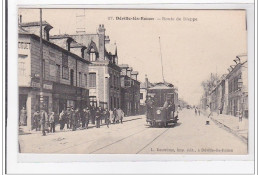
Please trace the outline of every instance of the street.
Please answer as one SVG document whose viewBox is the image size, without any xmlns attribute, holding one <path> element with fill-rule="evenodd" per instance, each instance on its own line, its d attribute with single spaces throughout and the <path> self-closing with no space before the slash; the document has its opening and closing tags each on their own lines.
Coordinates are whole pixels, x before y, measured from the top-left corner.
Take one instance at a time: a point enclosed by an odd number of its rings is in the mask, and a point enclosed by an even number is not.
<svg viewBox="0 0 260 175">
<path fill-rule="evenodd" d="M 194 114 L 194 110 L 184 109 L 179 113 L 179 121 L 174 127 L 162 128 L 151 128 L 146 122 L 145 115 L 125 117 L 123 124 L 112 124 L 108 129 L 106 125 L 104 125 L 99 128 L 94 127 L 86 130 L 68 131 L 58 131 L 55 133 L 49 133 L 46 137 L 41 136 L 41 132 L 25 135 L 18 135 L 22 153 L 53 153 L 57 154 L 61 153 L 78 154 L 247 154 L 247 145 L 238 138 L 232 134 L 210 121 L 210 125 L 205 125 L 207 118 L 204 116 L 199 116 Z"/>
</svg>

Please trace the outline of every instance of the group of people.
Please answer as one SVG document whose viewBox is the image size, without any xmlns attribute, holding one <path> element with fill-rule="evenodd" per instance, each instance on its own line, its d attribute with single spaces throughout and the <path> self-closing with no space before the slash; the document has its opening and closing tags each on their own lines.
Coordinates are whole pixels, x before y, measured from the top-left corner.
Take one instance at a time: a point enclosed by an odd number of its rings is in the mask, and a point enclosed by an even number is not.
<svg viewBox="0 0 260 175">
<path fill-rule="evenodd" d="M 47 131 L 48 132 L 55 132 L 55 127 L 58 122 L 60 125 L 60 130 L 64 130 L 65 126 L 73 131 L 74 131 L 78 128 L 84 129 L 88 129 L 89 122 L 91 122 L 96 125 L 96 128 L 100 128 L 100 126 L 104 120 L 104 122 L 108 128 L 111 123 L 115 124 L 116 123 L 123 123 L 124 113 L 120 108 L 112 110 L 108 110 L 107 108 L 103 109 L 101 107 L 97 107 L 91 106 L 91 108 L 87 107 L 82 110 L 78 109 L 77 107 L 75 111 L 73 107 L 69 107 L 65 110 L 64 108 L 59 115 L 58 120 L 59 121 L 55 120 L 55 114 L 56 113 L 52 112 L 48 115 L 46 111 L 45 110 L 37 111 L 33 114 L 33 124 L 36 131 L 41 130 L 42 130 L 42 134 L 45 136 Z"/>
</svg>

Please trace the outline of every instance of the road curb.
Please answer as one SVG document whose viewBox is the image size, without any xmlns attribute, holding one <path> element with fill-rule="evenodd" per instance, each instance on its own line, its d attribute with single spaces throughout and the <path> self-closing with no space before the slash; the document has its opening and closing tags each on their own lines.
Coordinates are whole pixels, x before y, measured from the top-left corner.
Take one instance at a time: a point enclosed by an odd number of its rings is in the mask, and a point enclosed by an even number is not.
<svg viewBox="0 0 260 175">
<path fill-rule="evenodd" d="M 243 136 L 240 135 L 235 131 L 226 125 L 211 117 L 209 118 L 216 124 L 222 128 L 226 130 L 231 133 L 237 137 L 243 142 L 246 144 L 248 143 L 248 139 Z"/>
</svg>

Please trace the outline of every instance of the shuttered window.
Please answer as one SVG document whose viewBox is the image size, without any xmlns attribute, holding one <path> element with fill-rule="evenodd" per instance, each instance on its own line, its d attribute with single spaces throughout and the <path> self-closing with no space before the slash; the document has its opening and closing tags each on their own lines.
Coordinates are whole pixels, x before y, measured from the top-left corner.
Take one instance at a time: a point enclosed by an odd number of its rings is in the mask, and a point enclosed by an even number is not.
<svg viewBox="0 0 260 175">
<path fill-rule="evenodd" d="M 93 88 L 96 87 L 96 73 L 89 73 L 89 79 L 90 83 L 89 81 L 89 87 Z"/>
</svg>

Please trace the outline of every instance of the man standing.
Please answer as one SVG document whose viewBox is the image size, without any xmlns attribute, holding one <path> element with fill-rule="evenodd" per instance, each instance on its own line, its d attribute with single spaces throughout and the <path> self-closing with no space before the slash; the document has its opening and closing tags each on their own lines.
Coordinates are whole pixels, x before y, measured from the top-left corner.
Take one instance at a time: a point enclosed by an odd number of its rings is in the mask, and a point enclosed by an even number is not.
<svg viewBox="0 0 260 175">
<path fill-rule="evenodd" d="M 65 118 L 65 114 L 64 109 L 63 109 L 59 116 L 60 126 L 60 130 L 63 130 L 64 129 L 65 121 L 66 123 Z"/>
<path fill-rule="evenodd" d="M 99 107 L 98 109 L 97 107 L 96 114 L 96 128 L 100 128 L 100 123 L 101 111 L 101 107 Z"/>
<path fill-rule="evenodd" d="M 36 130 L 37 132 L 40 128 L 39 129 L 40 122 L 39 124 L 40 119 L 39 121 L 40 117 L 40 113 L 38 110 L 33 114 L 33 118 L 34 124 L 33 122 L 34 126 L 34 127 Z"/>
<path fill-rule="evenodd" d="M 51 112 L 49 120 L 50 124 L 50 132 L 53 132 L 54 134 L 55 130 L 55 119 L 54 112 Z"/>
<path fill-rule="evenodd" d="M 114 108 L 113 113 L 113 118 L 114 116 L 113 120 L 113 124 L 115 124 L 117 121 L 117 110 L 118 109 Z"/>
<path fill-rule="evenodd" d="M 41 123 L 42 127 L 41 126 L 42 130 L 42 136 L 46 136 L 46 132 L 45 132 L 48 120 L 48 116 L 44 109 L 42 109 L 40 115 L 41 119 Z"/>
<path fill-rule="evenodd" d="M 79 128 L 80 126 L 80 121 L 81 117 L 79 108 L 77 108 L 75 112 L 76 118 L 76 128 Z"/>
<path fill-rule="evenodd" d="M 110 120 L 110 113 L 107 108 L 106 108 L 104 112 L 104 114 L 105 122 L 108 128 L 109 128 Z"/>
<path fill-rule="evenodd" d="M 71 113 L 70 111 L 71 115 L 70 113 L 71 119 L 71 123 L 72 131 L 75 131 L 76 129 L 76 120 L 77 116 L 76 118 L 76 112 L 75 112 L 73 107 L 71 107 Z"/>
<path fill-rule="evenodd" d="M 81 116 L 81 120 L 82 124 L 81 127 L 84 128 L 85 128 L 86 124 L 86 116 L 85 115 L 86 109 L 84 108 L 81 115 L 79 116 Z"/>
<path fill-rule="evenodd" d="M 71 129 L 72 127 L 72 123 L 71 110 L 72 106 L 71 108 L 69 107 L 68 106 L 67 113 L 67 130 L 68 128 Z"/>
<path fill-rule="evenodd" d="M 209 118 L 211 114 L 211 111 L 208 104 L 206 107 L 206 116 Z"/>
<path fill-rule="evenodd" d="M 85 119 L 86 125 L 86 129 L 88 129 L 88 126 L 90 118 L 90 111 L 88 107 L 85 109 L 84 108 L 83 114 Z"/>
<path fill-rule="evenodd" d="M 153 110 L 152 112 L 153 108 L 154 102 L 152 98 L 150 97 L 152 96 L 148 96 L 148 99 L 146 100 L 147 114 L 148 118 L 152 118 L 153 120 Z"/>
<path fill-rule="evenodd" d="M 91 116 L 91 120 L 92 124 L 95 124 L 95 119 L 96 113 L 95 115 L 96 110 L 94 106 L 92 105 L 91 104 L 90 110 Z"/>
</svg>

